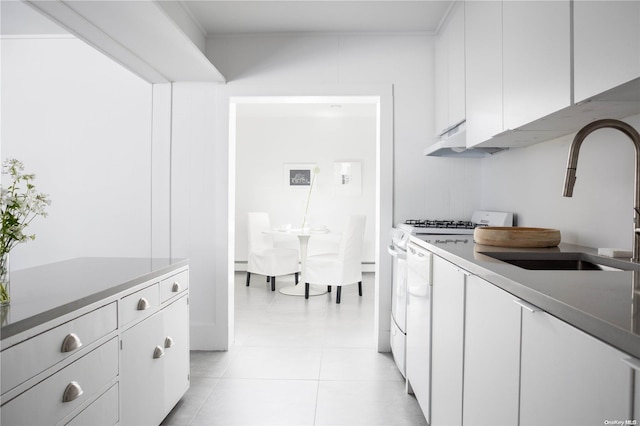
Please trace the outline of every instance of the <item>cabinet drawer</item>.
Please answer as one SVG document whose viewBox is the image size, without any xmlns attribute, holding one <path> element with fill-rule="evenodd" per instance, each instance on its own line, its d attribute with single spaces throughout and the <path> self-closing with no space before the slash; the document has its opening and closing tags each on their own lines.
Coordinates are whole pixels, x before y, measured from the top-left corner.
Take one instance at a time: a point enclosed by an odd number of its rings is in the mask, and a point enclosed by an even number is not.
<svg viewBox="0 0 640 426">
<path fill-rule="evenodd" d="M 89 345 L 117 328 L 117 313 L 116 302 L 110 304 L 81 316 L 2 351 L 1 376 L 1 389 L 3 394 L 11 389 Z"/>
<path fill-rule="evenodd" d="M 163 280 L 162 280 L 160 284 L 161 300 L 163 302 L 184 291 L 188 289 L 189 283 L 189 279 L 188 270 L 179 273 Z"/>
<path fill-rule="evenodd" d="M 120 300 L 119 317 L 121 326 L 125 325 L 134 320 L 143 318 L 150 314 L 152 311 L 160 305 L 159 298 L 158 284 L 156 283 L 152 285 L 125 297 Z"/>
<path fill-rule="evenodd" d="M 118 397 L 118 384 L 115 384 L 88 407 L 70 421 L 64 424 L 70 426 L 111 426 L 117 424 L 119 420 Z"/>
<path fill-rule="evenodd" d="M 51 424 L 57 423 L 74 410 L 101 392 L 118 374 L 118 339 L 115 337 L 20 395 L 1 407 L 1 423 L 7 425 L 24 426 Z M 78 395 L 74 397 L 72 392 L 67 391 L 74 387 L 83 391 Z M 65 395 L 69 401 L 64 402 Z"/>
</svg>

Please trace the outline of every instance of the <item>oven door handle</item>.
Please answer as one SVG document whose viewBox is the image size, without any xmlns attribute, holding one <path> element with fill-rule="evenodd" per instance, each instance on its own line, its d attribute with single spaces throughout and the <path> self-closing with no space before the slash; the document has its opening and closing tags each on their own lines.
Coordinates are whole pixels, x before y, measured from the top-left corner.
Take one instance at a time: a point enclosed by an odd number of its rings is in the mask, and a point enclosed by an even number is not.
<svg viewBox="0 0 640 426">
<path fill-rule="evenodd" d="M 388 253 L 395 258 L 402 260 L 406 260 L 407 256 L 406 252 L 400 251 L 395 248 L 395 246 L 391 245 L 387 248 Z"/>
</svg>

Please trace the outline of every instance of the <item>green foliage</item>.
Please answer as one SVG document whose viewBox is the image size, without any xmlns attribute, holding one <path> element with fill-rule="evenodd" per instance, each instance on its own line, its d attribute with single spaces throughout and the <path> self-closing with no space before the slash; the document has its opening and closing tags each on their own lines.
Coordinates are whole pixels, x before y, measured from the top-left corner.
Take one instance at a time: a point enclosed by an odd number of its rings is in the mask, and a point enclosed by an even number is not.
<svg viewBox="0 0 640 426">
<path fill-rule="evenodd" d="M 23 163 L 15 159 L 6 159 L 2 166 L 2 175 L 8 175 L 11 183 L 6 187 L 3 183 L 0 187 L 0 210 L 2 226 L 2 231 L 0 235 L 0 303 L 4 297 L 8 297 L 5 279 L 8 272 L 7 258 L 9 253 L 17 244 L 35 239 L 35 234 L 26 234 L 25 229 L 35 217 L 40 216 L 47 217 L 46 208 L 51 203 L 47 194 L 37 192 L 34 182 L 35 174 L 25 174 Z"/>
</svg>

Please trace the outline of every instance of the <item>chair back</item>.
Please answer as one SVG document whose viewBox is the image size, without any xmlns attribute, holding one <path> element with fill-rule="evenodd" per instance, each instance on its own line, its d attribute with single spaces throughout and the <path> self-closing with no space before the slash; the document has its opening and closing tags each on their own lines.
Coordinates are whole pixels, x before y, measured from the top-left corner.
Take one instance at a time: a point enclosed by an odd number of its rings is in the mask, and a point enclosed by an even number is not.
<svg viewBox="0 0 640 426">
<path fill-rule="evenodd" d="M 248 215 L 247 225 L 248 241 L 248 249 L 249 253 L 262 250 L 269 249 L 274 247 L 272 235 L 264 233 L 266 231 L 270 231 L 271 227 L 268 213 L 264 212 L 250 212 Z"/>
<path fill-rule="evenodd" d="M 343 275 L 345 278 L 345 282 L 361 281 L 363 244 L 366 216 L 362 215 L 353 215 L 348 220 L 341 239 L 338 255 L 342 262 L 343 266 Z"/>
</svg>

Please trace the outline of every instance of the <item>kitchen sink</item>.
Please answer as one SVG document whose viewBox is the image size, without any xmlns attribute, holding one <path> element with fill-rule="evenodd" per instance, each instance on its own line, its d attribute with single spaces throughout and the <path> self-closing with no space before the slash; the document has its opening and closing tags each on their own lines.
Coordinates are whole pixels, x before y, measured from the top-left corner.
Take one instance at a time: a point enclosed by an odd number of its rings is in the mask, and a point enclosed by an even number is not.
<svg viewBox="0 0 640 426">
<path fill-rule="evenodd" d="M 633 263 L 623 260 L 603 257 L 580 252 L 553 252 L 549 253 L 541 252 L 480 252 L 480 253 L 495 259 L 529 270 L 554 270 L 597 271 L 640 271 L 640 264 Z"/>
</svg>

